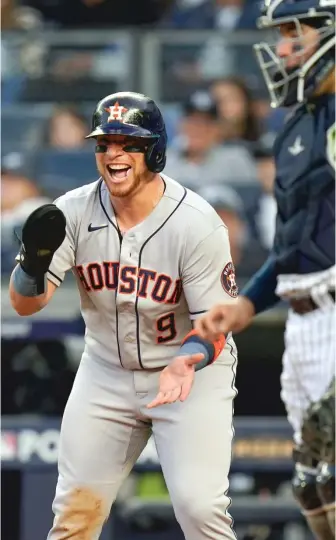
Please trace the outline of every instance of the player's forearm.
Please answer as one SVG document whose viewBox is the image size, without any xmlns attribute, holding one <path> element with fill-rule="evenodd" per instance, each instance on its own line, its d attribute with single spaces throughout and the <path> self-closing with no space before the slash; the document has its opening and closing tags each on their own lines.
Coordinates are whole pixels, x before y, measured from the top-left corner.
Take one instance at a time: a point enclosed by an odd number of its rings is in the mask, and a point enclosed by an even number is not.
<svg viewBox="0 0 336 540">
<path fill-rule="evenodd" d="M 279 301 L 279 297 L 275 293 L 277 282 L 277 273 L 275 260 L 270 256 L 258 272 L 254 275 L 241 292 L 241 296 L 249 300 L 254 307 L 255 314 L 260 313 L 272 307 Z"/>
<path fill-rule="evenodd" d="M 34 278 L 30 278 L 30 276 L 23 276 L 22 271 L 18 265 L 13 272 L 10 279 L 9 292 L 11 304 L 15 311 L 21 316 L 29 316 L 39 311 L 45 307 L 48 302 L 47 286 L 45 289 L 44 293 L 39 295 L 33 295 L 34 289 Z M 22 276 L 26 283 L 23 283 Z"/>
<path fill-rule="evenodd" d="M 31 315 L 40 311 L 45 307 L 47 303 L 46 298 L 46 294 L 40 295 L 37 297 L 29 298 L 22 296 L 14 290 L 12 286 L 10 286 L 10 296 L 11 304 L 15 311 L 21 316 L 27 316 Z"/>
</svg>

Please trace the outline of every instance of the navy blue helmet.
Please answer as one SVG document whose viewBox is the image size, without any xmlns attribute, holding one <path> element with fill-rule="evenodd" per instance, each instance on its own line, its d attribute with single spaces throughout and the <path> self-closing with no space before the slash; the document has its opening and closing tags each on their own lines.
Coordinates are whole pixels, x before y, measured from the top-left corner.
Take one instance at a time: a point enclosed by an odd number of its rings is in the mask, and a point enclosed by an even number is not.
<svg viewBox="0 0 336 540">
<path fill-rule="evenodd" d="M 287 68 L 284 60 L 278 56 L 276 50 L 276 43 L 272 43 L 268 40 L 254 46 L 258 61 L 271 97 L 271 103 L 272 107 L 289 106 L 303 102 L 310 98 L 335 67 L 335 0 L 265 0 L 262 16 L 258 20 L 258 27 L 264 29 L 269 29 L 282 24 L 291 23 L 295 25 L 296 35 L 293 39 L 293 54 L 300 60 L 295 68 Z M 303 41 L 301 23 L 317 29 L 319 41 L 316 49 L 308 59 L 303 53 L 302 45 Z"/>
<path fill-rule="evenodd" d="M 158 107 L 153 100 L 142 94 L 130 92 L 120 92 L 104 97 L 97 105 L 92 120 L 92 132 L 85 138 L 95 138 L 100 135 L 122 135 L 141 139 L 142 143 L 147 142 L 147 144 L 141 144 L 138 149 L 135 145 L 128 148 L 128 151 L 145 151 L 145 156 L 146 164 L 149 170 L 153 172 L 161 172 L 165 166 L 166 160 L 167 135 L 164 121 L 161 113 Z"/>
</svg>

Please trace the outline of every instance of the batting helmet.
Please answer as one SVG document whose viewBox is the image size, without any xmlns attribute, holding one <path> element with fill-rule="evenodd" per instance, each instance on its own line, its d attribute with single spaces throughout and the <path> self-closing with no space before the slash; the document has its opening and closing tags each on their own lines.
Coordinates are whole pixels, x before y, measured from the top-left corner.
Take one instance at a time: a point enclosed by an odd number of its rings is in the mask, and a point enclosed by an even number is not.
<svg viewBox="0 0 336 540">
<path fill-rule="evenodd" d="M 153 172 L 161 172 L 165 166 L 166 160 L 166 155 L 167 137 L 165 125 L 161 112 L 153 100 L 142 94 L 130 92 L 119 92 L 108 96 L 102 99 L 98 104 L 93 115 L 92 124 L 92 132 L 85 138 L 94 138 L 100 135 L 121 135 L 141 138 L 149 141 L 145 147 L 145 158 L 148 169 Z"/>
</svg>

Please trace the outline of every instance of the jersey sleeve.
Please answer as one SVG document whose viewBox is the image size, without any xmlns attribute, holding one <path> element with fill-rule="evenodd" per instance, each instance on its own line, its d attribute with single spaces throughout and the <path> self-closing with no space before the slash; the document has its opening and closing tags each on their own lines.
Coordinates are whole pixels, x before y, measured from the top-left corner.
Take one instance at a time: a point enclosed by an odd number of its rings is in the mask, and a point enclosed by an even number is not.
<svg viewBox="0 0 336 540">
<path fill-rule="evenodd" d="M 235 270 L 231 258 L 228 231 L 224 225 L 220 225 L 201 241 L 185 259 L 184 266 L 182 273 L 182 282 L 184 294 L 188 305 L 190 318 L 195 319 L 200 316 L 218 303 L 232 301 L 238 296 L 238 289 L 235 278 Z"/>
<path fill-rule="evenodd" d="M 73 214 L 74 205 L 71 205 L 72 211 L 70 211 L 70 206 L 64 197 L 61 197 L 53 203 L 64 213 L 66 220 L 66 236 L 62 244 L 55 253 L 47 273 L 47 279 L 58 286 L 62 283 L 66 272 L 72 268 L 75 264 L 75 217 Z"/>
</svg>

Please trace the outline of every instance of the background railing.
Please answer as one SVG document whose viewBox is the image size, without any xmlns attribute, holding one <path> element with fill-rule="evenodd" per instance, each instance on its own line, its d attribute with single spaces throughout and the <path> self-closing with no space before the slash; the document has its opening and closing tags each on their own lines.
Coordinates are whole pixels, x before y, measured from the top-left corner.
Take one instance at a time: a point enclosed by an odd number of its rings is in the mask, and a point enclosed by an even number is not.
<svg viewBox="0 0 336 540">
<path fill-rule="evenodd" d="M 176 102 L 187 97 L 195 86 L 207 85 L 210 80 L 230 75 L 243 75 L 262 97 L 267 97 L 260 73 L 251 46 L 261 39 L 261 34 L 256 32 L 190 31 L 137 31 L 133 29 L 120 31 L 111 29 L 98 31 L 90 30 L 80 31 L 60 30 L 29 33 L 25 34 L 5 31 L 2 36 L 2 79 L 4 83 L 14 76 L 27 83 L 21 95 L 17 94 L 11 96 L 6 93 L 4 97 L 8 101 L 18 97 L 24 102 L 39 101 L 47 102 L 55 99 L 71 101 L 74 97 L 83 101 L 94 101 L 119 87 L 146 93 L 159 102 L 166 103 Z M 83 80 L 92 83 L 77 89 L 71 88 L 70 81 L 75 84 Z M 269 34 L 264 34 L 265 39 L 269 39 Z M 54 86 L 47 86 L 53 80 Z"/>
</svg>

